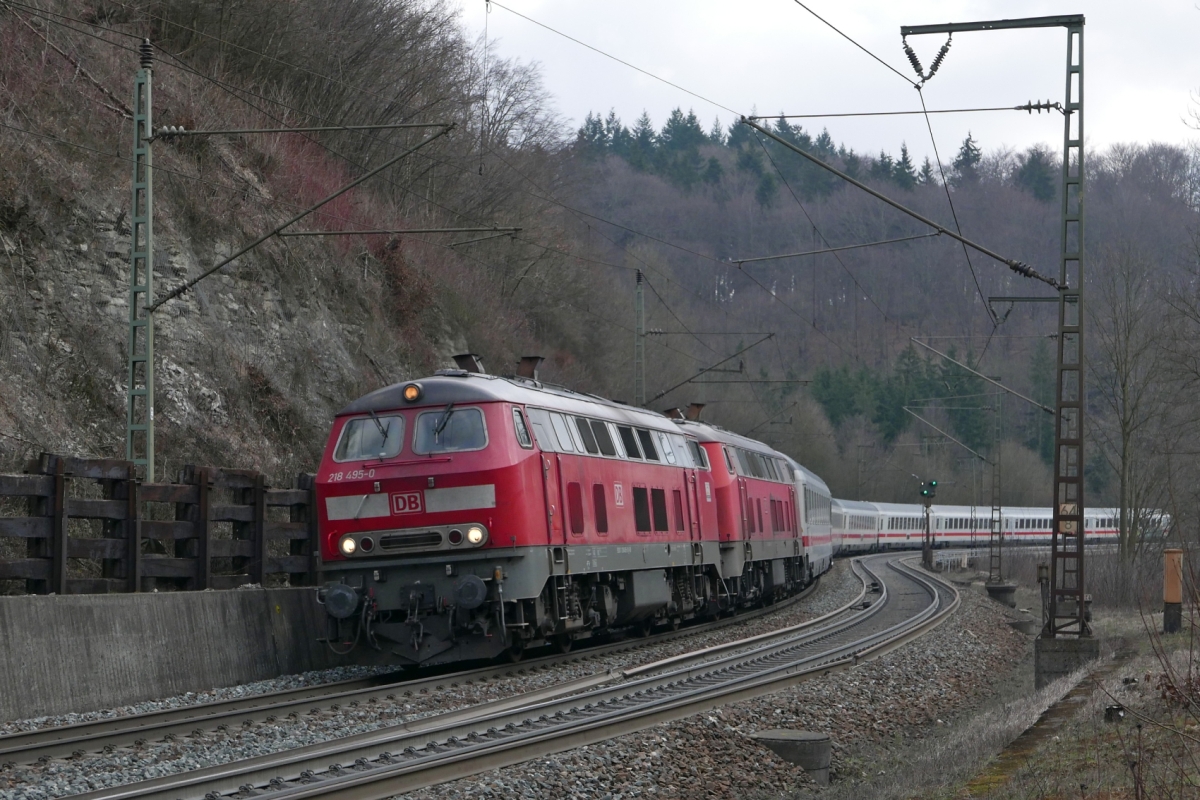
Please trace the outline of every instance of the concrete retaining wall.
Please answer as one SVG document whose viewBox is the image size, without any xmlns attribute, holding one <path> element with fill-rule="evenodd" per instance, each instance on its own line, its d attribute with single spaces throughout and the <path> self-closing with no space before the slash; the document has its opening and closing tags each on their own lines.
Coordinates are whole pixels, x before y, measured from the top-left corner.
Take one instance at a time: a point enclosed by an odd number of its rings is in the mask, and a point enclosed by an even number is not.
<svg viewBox="0 0 1200 800">
<path fill-rule="evenodd" d="M 93 710 L 339 665 L 335 656 L 315 638 L 325 630 L 324 611 L 316 604 L 314 588 L 256 589 L 140 594 L 0 597 L 0 721 Z"/>
</svg>

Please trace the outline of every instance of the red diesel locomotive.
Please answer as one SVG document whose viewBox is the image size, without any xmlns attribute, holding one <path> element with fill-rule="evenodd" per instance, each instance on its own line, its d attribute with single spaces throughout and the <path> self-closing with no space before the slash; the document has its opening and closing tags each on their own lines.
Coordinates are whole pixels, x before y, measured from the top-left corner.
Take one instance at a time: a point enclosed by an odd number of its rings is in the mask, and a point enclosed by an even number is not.
<svg viewBox="0 0 1200 800">
<path fill-rule="evenodd" d="M 518 377 L 501 377 L 459 369 L 378 390 L 350 404 L 336 416 L 316 483 L 325 587 L 319 595 L 334 627 L 329 641 L 364 658 L 394 663 L 425 665 L 520 654 L 524 648 L 552 643 L 565 650 L 575 640 L 619 629 L 649 630 L 770 600 L 798 590 L 815 576 L 801 539 L 800 474 L 786 457 L 760 443 L 696 421 L 678 423 L 656 413 Z"/>
</svg>

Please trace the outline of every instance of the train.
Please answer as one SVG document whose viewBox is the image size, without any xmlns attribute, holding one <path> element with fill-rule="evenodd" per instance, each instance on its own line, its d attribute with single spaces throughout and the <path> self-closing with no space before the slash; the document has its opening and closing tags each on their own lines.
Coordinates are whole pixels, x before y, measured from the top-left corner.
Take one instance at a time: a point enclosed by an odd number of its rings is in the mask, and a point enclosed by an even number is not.
<svg viewBox="0 0 1200 800">
<path fill-rule="evenodd" d="M 474 356 L 463 356 L 458 367 L 370 392 L 336 413 L 315 483 L 323 587 L 317 592 L 329 627 L 324 637 L 332 649 L 366 663 L 424 666 L 507 657 L 516 661 L 528 648 L 550 646 L 566 652 L 578 641 L 623 631 L 641 635 L 778 601 L 804 589 L 830 568 L 835 555 L 920 546 L 925 528 L 922 506 L 836 500 L 819 476 L 766 444 L 701 420 L 700 406 L 667 415 L 539 381 L 536 358 L 523 359 L 518 375 L 487 374 Z M 931 518 L 938 545 L 986 544 L 990 510 L 935 505 Z M 1049 536 L 1049 509 L 1005 509 L 1016 539 L 1033 542 Z M 1111 512 L 1099 511 L 1093 536 L 1115 537 Z"/>
</svg>

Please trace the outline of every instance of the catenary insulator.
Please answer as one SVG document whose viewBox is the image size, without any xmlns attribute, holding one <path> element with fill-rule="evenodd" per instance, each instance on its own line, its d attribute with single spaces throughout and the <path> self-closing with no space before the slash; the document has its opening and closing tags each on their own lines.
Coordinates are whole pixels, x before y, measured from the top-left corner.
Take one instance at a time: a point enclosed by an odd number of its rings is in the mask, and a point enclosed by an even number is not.
<svg viewBox="0 0 1200 800">
<path fill-rule="evenodd" d="M 919 78 L 923 77 L 923 68 L 917 56 L 905 38 L 903 41 L 903 48 L 908 59 L 914 70 Z"/>
<path fill-rule="evenodd" d="M 932 63 L 928 75 L 924 77 L 926 81 L 931 78 L 937 71 L 948 52 L 952 43 L 952 39 L 948 38 L 946 43 L 942 46 Z"/>
<path fill-rule="evenodd" d="M 140 65 L 142 69 L 152 69 L 153 63 L 153 46 L 148 39 L 143 39 L 139 49 L 140 55 Z"/>
</svg>

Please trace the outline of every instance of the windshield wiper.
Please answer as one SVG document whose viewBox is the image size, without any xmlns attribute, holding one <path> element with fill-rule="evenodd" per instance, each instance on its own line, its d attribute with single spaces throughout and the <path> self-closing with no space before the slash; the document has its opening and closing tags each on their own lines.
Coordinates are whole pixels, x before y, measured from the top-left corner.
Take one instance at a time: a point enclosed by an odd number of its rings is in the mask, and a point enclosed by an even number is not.
<svg viewBox="0 0 1200 800">
<path fill-rule="evenodd" d="M 442 433 L 454 411 L 454 407 L 455 403 L 452 401 L 446 406 L 440 419 L 434 430 L 434 436 L 437 437 Z"/>
<path fill-rule="evenodd" d="M 369 414 L 376 425 L 381 435 L 381 447 L 379 455 L 379 459 L 383 459 L 386 452 L 386 443 L 390 429 L 391 419 L 386 427 L 384 426 L 379 418 L 373 410 L 369 410 Z"/>
</svg>

